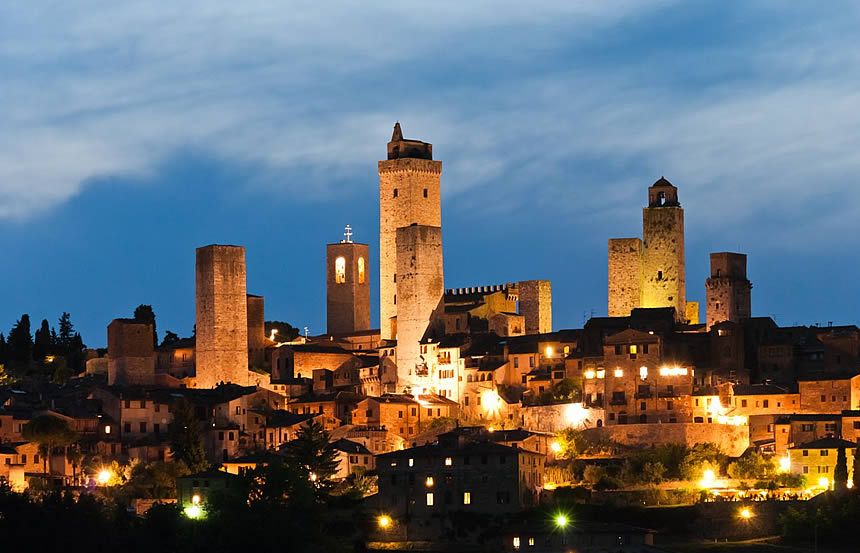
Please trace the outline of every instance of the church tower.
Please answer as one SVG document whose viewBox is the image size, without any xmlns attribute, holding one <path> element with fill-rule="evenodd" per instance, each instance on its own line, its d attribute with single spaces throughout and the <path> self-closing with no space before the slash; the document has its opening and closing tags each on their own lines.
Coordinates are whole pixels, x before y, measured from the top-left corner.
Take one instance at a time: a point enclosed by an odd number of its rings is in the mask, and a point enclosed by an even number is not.
<svg viewBox="0 0 860 553">
<path fill-rule="evenodd" d="M 683 319 L 686 313 L 685 282 L 684 225 L 684 212 L 678 200 L 677 188 L 662 176 L 648 190 L 648 207 L 643 208 L 643 245 L 644 249 L 642 277 L 642 307 L 650 308 L 659 307 L 674 307 L 678 318 Z"/>
<path fill-rule="evenodd" d="M 751 317 L 751 291 L 752 285 L 747 277 L 747 256 L 743 254 L 726 252 L 710 253 L 711 276 L 706 281 L 706 313 L 708 330 L 716 323 L 725 321 L 738 322 Z"/>
<path fill-rule="evenodd" d="M 352 241 L 352 229 L 348 224 L 344 234 L 345 238 L 339 242 L 328 244 L 326 248 L 327 316 L 327 334 L 346 335 L 370 329 L 369 248 L 367 244 L 356 243 Z"/>
<path fill-rule="evenodd" d="M 440 181 L 443 163 L 432 159 L 432 145 L 421 141 L 404 139 L 399 122 L 397 123 L 387 149 L 387 160 L 379 161 L 378 170 L 380 181 L 380 259 L 379 263 L 380 293 L 380 327 L 382 339 L 394 339 L 397 332 L 396 322 L 397 312 L 397 229 L 415 224 L 432 227 L 441 227 L 441 200 Z"/>
</svg>

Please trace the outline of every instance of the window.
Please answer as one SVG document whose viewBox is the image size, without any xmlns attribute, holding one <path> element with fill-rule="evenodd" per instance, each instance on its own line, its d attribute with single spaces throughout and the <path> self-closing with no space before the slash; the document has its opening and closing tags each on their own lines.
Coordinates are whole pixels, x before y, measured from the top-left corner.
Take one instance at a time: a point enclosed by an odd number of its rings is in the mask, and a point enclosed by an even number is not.
<svg viewBox="0 0 860 553">
<path fill-rule="evenodd" d="M 139 425 L 139 431 L 142 433 L 146 433 L 147 429 L 147 423 L 145 422 L 140 422 Z"/>
<path fill-rule="evenodd" d="M 471 496 L 470 492 L 464 492 L 463 497 L 463 504 L 466 505 L 470 505 L 471 503 Z"/>
<path fill-rule="evenodd" d="M 428 190 L 429 189 L 425 188 L 423 190 L 423 196 L 424 198 L 428 198 Z"/>
<path fill-rule="evenodd" d="M 513 545 L 514 549 L 519 549 L 520 547 L 521 541 L 519 536 L 513 538 Z"/>
<path fill-rule="evenodd" d="M 629 346 L 629 353 L 633 355 L 637 354 L 637 345 L 633 344 Z"/>
<path fill-rule="evenodd" d="M 746 408 L 747 406 L 748 401 L 746 399 L 742 399 L 741 402 L 741 407 Z"/>
<path fill-rule="evenodd" d="M 803 466 L 802 469 L 802 473 L 804 474 L 808 474 L 809 472 L 809 467 L 807 466 Z"/>
<path fill-rule="evenodd" d="M 426 494 L 426 505 L 429 506 L 433 506 L 434 504 L 434 495 L 432 492 Z"/>
<path fill-rule="evenodd" d="M 671 401 L 667 401 L 667 410 L 671 411 L 672 409 L 673 411 L 673 401 L 669 400 Z"/>
<path fill-rule="evenodd" d="M 393 197 L 396 198 L 398 197 L 398 189 L 396 188 L 394 189 L 393 190 Z"/>
<path fill-rule="evenodd" d="M 340 256 L 335 259 L 335 284 L 341 284 L 345 283 L 346 279 L 345 275 L 346 271 L 346 267 L 345 258 Z"/>
<path fill-rule="evenodd" d="M 657 280 L 659 281 L 663 279 L 663 272 L 661 271 L 657 271 Z"/>
<path fill-rule="evenodd" d="M 803 450 L 802 452 L 802 456 L 806 457 L 809 456 L 809 451 L 807 450 Z"/>
<path fill-rule="evenodd" d="M 514 357 L 514 368 L 519 368 L 519 359 L 518 357 Z"/>
<path fill-rule="evenodd" d="M 408 466 L 410 467 L 414 466 L 414 460 L 413 458 L 409 458 L 408 461 Z"/>
<path fill-rule="evenodd" d="M 450 457 L 446 457 L 444 463 L 447 466 L 452 466 L 452 458 Z"/>
<path fill-rule="evenodd" d="M 810 423 L 806 423 L 808 424 L 802 424 L 801 427 L 801 431 L 806 432 L 812 432 L 814 429 L 814 425 Z"/>
<path fill-rule="evenodd" d="M 357 262 L 358 276 L 358 284 L 365 284 L 365 260 L 363 257 L 359 257 Z"/>
<path fill-rule="evenodd" d="M 645 409 L 646 411 L 646 402 L 642 401 L 644 402 L 640 402 L 640 410 L 644 411 Z"/>
<path fill-rule="evenodd" d="M 768 408 L 769 406 L 769 400 L 763 400 L 763 408 Z"/>
<path fill-rule="evenodd" d="M 827 456 L 829 455 L 829 451 L 827 450 L 820 450 L 820 456 L 823 457 Z"/>
<path fill-rule="evenodd" d="M 131 423 L 124 423 L 124 432 L 126 433 L 130 433 L 131 431 Z"/>
</svg>

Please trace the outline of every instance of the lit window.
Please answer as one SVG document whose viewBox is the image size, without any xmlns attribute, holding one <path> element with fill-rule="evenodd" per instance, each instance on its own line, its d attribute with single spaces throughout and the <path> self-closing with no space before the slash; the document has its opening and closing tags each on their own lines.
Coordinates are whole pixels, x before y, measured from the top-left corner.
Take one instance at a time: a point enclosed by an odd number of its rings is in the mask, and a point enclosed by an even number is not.
<svg viewBox="0 0 860 553">
<path fill-rule="evenodd" d="M 451 466 L 452 464 L 452 458 L 450 457 L 446 457 L 445 460 L 445 465 L 447 466 Z"/>
<path fill-rule="evenodd" d="M 464 492 L 463 499 L 463 504 L 466 505 L 470 505 L 471 503 L 471 496 L 470 492 Z"/>
<path fill-rule="evenodd" d="M 111 430 L 111 426 L 110 425 L 106 425 L 104 428 L 105 435 L 106 434 L 110 434 Z"/>
<path fill-rule="evenodd" d="M 549 358 L 553 356 L 554 351 L 552 346 L 546 346 L 545 351 L 545 357 Z"/>
<path fill-rule="evenodd" d="M 629 353 L 632 354 L 637 354 L 637 345 L 634 344 L 629 346 Z"/>
<path fill-rule="evenodd" d="M 519 538 L 518 536 L 513 538 L 513 547 L 518 550 L 520 547 L 520 536 Z"/>
<path fill-rule="evenodd" d="M 336 284 L 341 284 L 345 283 L 346 277 L 345 279 L 346 268 L 345 257 L 337 257 L 335 261 L 335 280 Z"/>
<path fill-rule="evenodd" d="M 624 375 L 624 371 L 621 369 L 615 369 L 614 372 L 614 377 L 617 378 L 622 378 Z"/>
<path fill-rule="evenodd" d="M 530 546 L 534 546 L 535 544 L 535 539 L 534 537 L 530 537 L 528 540 L 528 545 Z"/>
<path fill-rule="evenodd" d="M 433 487 L 434 483 L 434 480 L 432 476 L 428 476 L 426 479 L 425 484 L 426 487 Z"/>
<path fill-rule="evenodd" d="M 365 284 L 365 261 L 363 257 L 359 257 L 357 262 L 358 274 L 358 284 Z"/>
<path fill-rule="evenodd" d="M 598 379 L 604 379 L 605 377 L 605 370 L 603 369 L 598 369 L 596 375 Z"/>
<path fill-rule="evenodd" d="M 414 465 L 414 459 L 410 458 L 408 460 L 408 466 L 411 467 Z"/>
<path fill-rule="evenodd" d="M 595 371 L 590 369 L 585 371 L 584 375 L 586 379 L 594 379 L 595 377 Z"/>
<path fill-rule="evenodd" d="M 429 506 L 433 506 L 434 504 L 434 494 L 432 493 L 427 493 L 426 496 L 426 505 Z"/>
<path fill-rule="evenodd" d="M 648 376 L 648 369 L 646 366 L 642 366 L 641 368 L 640 366 L 639 373 L 640 377 L 642 380 L 646 380 Z"/>
</svg>

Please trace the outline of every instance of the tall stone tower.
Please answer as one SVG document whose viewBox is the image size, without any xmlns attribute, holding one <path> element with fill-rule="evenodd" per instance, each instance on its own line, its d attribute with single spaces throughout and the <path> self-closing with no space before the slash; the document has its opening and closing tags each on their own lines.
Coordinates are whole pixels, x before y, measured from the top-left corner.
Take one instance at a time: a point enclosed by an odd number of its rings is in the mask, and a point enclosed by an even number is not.
<svg viewBox="0 0 860 553">
<path fill-rule="evenodd" d="M 684 213 L 678 200 L 677 188 L 662 176 L 648 190 L 648 206 L 643 209 L 643 239 L 634 238 L 610 239 L 608 246 L 608 311 L 610 316 L 628 316 L 634 307 L 652 308 L 673 307 L 679 320 L 687 320 L 696 309 L 691 309 L 688 315 L 685 290 Z"/>
<path fill-rule="evenodd" d="M 752 285 L 747 276 L 747 255 L 738 253 L 720 252 L 710 254 L 711 275 L 706 281 L 706 302 L 707 325 L 709 330 L 714 324 L 725 321 L 738 322 L 751 317 L 751 291 Z"/>
<path fill-rule="evenodd" d="M 552 303 L 551 282 L 547 280 L 531 280 L 518 282 L 519 296 L 519 313 L 525 317 L 525 334 L 539 334 L 552 332 Z"/>
<path fill-rule="evenodd" d="M 335 335 L 351 334 L 360 331 L 368 330 L 370 326 L 369 248 L 367 244 L 356 243 L 351 240 L 351 229 L 347 225 L 344 241 L 328 244 L 326 248 L 327 315 L 327 333 Z"/>
<path fill-rule="evenodd" d="M 436 335 L 437 315 L 443 306 L 444 284 L 441 227 L 414 224 L 396 229 L 397 317 L 397 341 L 396 358 L 398 379 L 397 388 L 401 390 L 408 388 L 413 392 L 430 387 L 430 366 L 435 365 L 435 360 L 428 358 L 426 339 Z"/>
<path fill-rule="evenodd" d="M 649 204 L 643 211 L 643 233 L 644 251 L 642 301 L 642 307 L 674 307 L 679 318 L 683 318 L 686 313 L 685 281 L 684 230 L 684 213 L 678 200 L 677 188 L 662 177 L 648 189 Z"/>
<path fill-rule="evenodd" d="M 212 388 L 221 382 L 247 385 L 249 380 L 248 367 L 248 314 L 246 288 L 246 274 L 245 251 L 243 247 L 227 245 L 210 245 L 196 249 L 196 386 L 202 388 Z"/>
<path fill-rule="evenodd" d="M 382 339 L 393 339 L 396 331 L 395 322 L 398 313 L 396 293 L 397 283 L 397 246 L 396 241 L 397 229 L 414 224 L 433 227 L 441 227 L 441 197 L 440 184 L 442 162 L 432 160 L 432 144 L 404 138 L 398 122 L 387 148 L 387 160 L 378 162 L 378 171 L 380 179 L 380 326 Z"/>
</svg>

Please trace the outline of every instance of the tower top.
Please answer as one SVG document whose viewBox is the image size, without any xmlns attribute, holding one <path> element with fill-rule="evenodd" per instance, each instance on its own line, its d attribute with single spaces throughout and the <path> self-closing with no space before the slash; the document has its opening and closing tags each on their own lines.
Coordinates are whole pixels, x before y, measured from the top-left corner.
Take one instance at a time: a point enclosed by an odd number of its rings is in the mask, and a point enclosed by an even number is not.
<svg viewBox="0 0 860 553">
<path fill-rule="evenodd" d="M 663 176 L 648 188 L 648 207 L 681 207 L 678 199 L 677 188 Z"/>
<path fill-rule="evenodd" d="M 345 227 L 344 232 L 344 240 L 341 240 L 341 243 L 351 243 L 353 242 L 352 238 L 353 232 L 351 227 L 348 223 Z"/>
<path fill-rule="evenodd" d="M 391 139 L 388 145 L 387 157 L 389 160 L 407 158 L 411 158 L 432 160 L 432 144 L 418 140 L 408 139 L 404 139 L 400 123 L 398 120 L 395 124 Z"/>
</svg>

